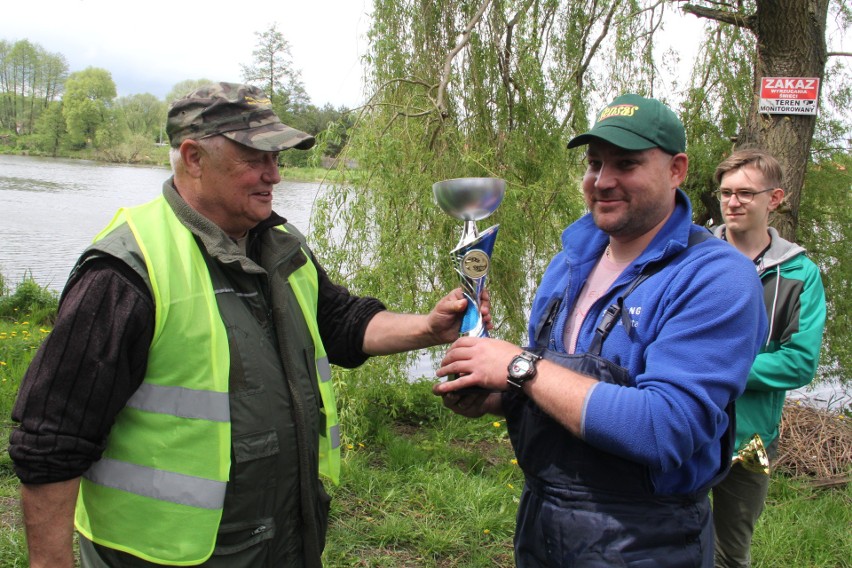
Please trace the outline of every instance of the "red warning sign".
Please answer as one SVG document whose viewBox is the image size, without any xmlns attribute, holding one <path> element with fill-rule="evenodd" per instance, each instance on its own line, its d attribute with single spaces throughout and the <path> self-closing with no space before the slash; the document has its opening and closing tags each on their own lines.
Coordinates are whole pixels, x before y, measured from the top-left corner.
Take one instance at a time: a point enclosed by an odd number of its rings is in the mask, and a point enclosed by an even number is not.
<svg viewBox="0 0 852 568">
<path fill-rule="evenodd" d="M 758 112 L 774 114 L 816 114 L 820 78 L 794 77 L 763 77 L 761 81 L 760 102 Z"/>
</svg>

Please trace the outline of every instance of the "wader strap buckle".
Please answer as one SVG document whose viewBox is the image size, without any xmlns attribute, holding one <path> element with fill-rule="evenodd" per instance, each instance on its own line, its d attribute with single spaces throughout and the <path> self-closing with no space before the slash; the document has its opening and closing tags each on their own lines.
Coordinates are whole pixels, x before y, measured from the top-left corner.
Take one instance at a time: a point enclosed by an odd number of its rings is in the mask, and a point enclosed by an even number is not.
<svg viewBox="0 0 852 568">
<path fill-rule="evenodd" d="M 600 355 L 602 344 L 610 332 L 621 312 L 621 305 L 622 298 L 619 298 L 617 304 L 610 305 L 605 311 L 600 323 L 595 330 L 595 335 L 593 339 L 588 352 L 594 355 Z"/>
</svg>

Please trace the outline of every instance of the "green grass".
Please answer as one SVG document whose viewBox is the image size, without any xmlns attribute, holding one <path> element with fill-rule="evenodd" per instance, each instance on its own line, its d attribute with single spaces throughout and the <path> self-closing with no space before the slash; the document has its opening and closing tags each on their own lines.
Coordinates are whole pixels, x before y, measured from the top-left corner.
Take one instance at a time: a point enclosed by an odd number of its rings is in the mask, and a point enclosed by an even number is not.
<svg viewBox="0 0 852 568">
<path fill-rule="evenodd" d="M 752 549 L 752 564 L 757 567 L 822 567 L 845 568 L 852 567 L 852 484 L 833 489 L 816 489 L 806 480 L 774 475 L 771 484 L 764 511 L 757 523 Z"/>
<path fill-rule="evenodd" d="M 325 557 L 326 566 L 410 566 L 415 567 L 508 566 L 512 564 L 511 538 L 522 479 L 507 438 L 505 424 L 488 420 L 468 421 L 452 416 L 431 400 L 428 383 L 404 386 L 425 403 L 418 416 L 402 415 L 391 418 L 380 409 L 374 412 L 367 425 L 370 432 L 363 441 L 346 443 L 341 486 L 333 489 L 332 518 Z M 400 398 L 409 399 L 413 394 L 405 391 Z"/>
<path fill-rule="evenodd" d="M 522 486 L 522 474 L 514 461 L 504 422 L 490 419 L 467 420 L 449 413 L 431 393 L 428 381 L 409 385 L 404 376 L 394 375 L 386 360 L 378 359 L 355 371 L 335 371 L 345 438 L 341 486 L 329 488 L 333 498 L 325 561 L 326 568 L 361 567 L 415 568 L 504 567 L 512 565 L 512 537 L 518 500 Z M 755 567 L 852 568 L 852 486 L 816 490 L 806 481 L 774 475 L 764 513 L 758 522 L 752 554 Z M 30 322 L 28 314 L 0 316 L 0 438 L 5 448 L 12 426 L 10 415 L 21 377 L 48 327 Z M 6 451 L 0 453 L 0 568 L 26 567 L 26 546 L 17 498 L 19 486 Z"/>
<path fill-rule="evenodd" d="M 14 319 L 5 317 L 0 319 L 0 441 L 4 450 L 0 453 L 0 567 L 6 568 L 27 566 L 26 546 L 18 502 L 18 482 L 12 468 L 12 462 L 6 449 L 9 436 L 12 428 L 11 411 L 21 378 L 43 336 L 47 328 L 31 324 L 26 318 Z"/>
</svg>

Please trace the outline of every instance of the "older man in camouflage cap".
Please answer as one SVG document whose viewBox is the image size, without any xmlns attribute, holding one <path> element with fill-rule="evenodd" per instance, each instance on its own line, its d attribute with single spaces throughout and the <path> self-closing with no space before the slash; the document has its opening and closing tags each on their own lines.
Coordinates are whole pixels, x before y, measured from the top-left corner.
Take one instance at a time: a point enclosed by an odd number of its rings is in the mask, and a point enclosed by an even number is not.
<svg viewBox="0 0 852 568">
<path fill-rule="evenodd" d="M 454 340 L 467 303 L 458 289 L 445 296 L 428 315 L 392 314 L 376 299 L 356 297 L 330 281 L 296 229 L 272 211 L 273 188 L 279 181 L 278 152 L 291 148 L 311 148 L 315 138 L 281 123 L 263 92 L 251 86 L 222 83 L 201 88 L 173 104 L 167 117 L 174 177 L 165 182 L 162 196 L 146 204 L 123 209 L 80 258 L 65 289 L 55 327 L 26 374 L 12 415 L 21 424 L 12 434 L 10 452 L 21 480 L 31 567 L 73 567 L 72 540 L 74 524 L 79 534 L 82 567 L 172 565 L 238 568 L 321 567 L 329 500 L 319 476 L 337 483 L 340 468 L 339 433 L 329 363 L 355 368 L 371 356 L 421 348 Z"/>
</svg>

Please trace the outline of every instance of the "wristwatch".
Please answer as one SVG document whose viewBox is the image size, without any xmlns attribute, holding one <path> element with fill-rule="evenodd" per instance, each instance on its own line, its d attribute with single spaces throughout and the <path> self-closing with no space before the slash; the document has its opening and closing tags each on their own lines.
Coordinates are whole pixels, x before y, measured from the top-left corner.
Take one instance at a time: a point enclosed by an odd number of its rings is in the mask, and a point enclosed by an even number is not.
<svg viewBox="0 0 852 568">
<path fill-rule="evenodd" d="M 521 391 L 524 384 L 534 378 L 537 372 L 536 364 L 541 357 L 528 351 L 524 351 L 513 358 L 508 367 L 508 374 L 507 381 L 510 386 Z"/>
</svg>

